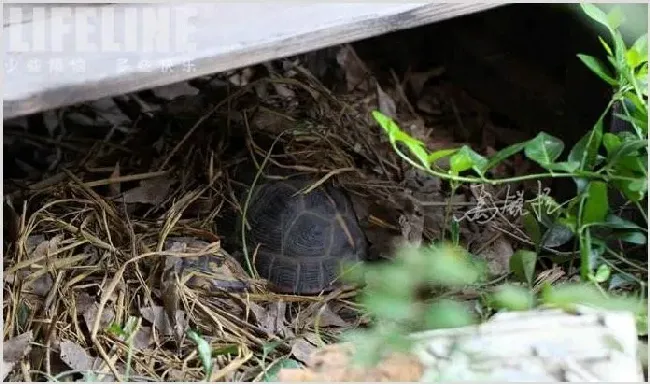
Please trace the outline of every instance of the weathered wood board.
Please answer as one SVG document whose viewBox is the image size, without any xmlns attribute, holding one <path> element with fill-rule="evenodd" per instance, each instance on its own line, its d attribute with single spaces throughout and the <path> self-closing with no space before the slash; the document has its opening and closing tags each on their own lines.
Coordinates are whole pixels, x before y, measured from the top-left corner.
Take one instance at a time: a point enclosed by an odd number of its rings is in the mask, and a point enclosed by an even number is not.
<svg viewBox="0 0 650 384">
<path fill-rule="evenodd" d="M 4 4 L 3 9 L 5 68 L 3 89 L 4 119 L 96 99 L 169 84 L 216 72 L 229 70 L 281 57 L 289 56 L 341 43 L 350 42 L 401 29 L 411 28 L 493 8 L 503 4 L 489 3 L 259 3 L 90 4 Z"/>
<path fill-rule="evenodd" d="M 420 332 L 412 335 L 415 345 L 410 355 L 389 355 L 375 367 L 368 369 L 353 366 L 350 357 L 353 350 L 350 344 L 332 344 L 313 353 L 305 369 L 287 369 L 280 372 L 279 380 L 284 382 L 327 381 L 358 381 L 481 382 L 645 382 L 638 354 L 640 346 L 636 333 L 635 319 L 631 313 L 599 311 L 585 308 L 578 315 L 555 310 L 538 310 L 497 314 L 489 321 L 477 327 L 473 326 Z"/>
</svg>

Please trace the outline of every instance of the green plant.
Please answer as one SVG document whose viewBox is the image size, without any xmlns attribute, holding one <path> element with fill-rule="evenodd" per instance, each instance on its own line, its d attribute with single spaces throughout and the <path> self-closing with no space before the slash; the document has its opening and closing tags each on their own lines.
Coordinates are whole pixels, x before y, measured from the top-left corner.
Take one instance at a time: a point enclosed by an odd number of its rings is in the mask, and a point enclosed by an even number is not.
<svg viewBox="0 0 650 384">
<path fill-rule="evenodd" d="M 535 294 L 529 287 L 514 283 L 502 284 L 489 288 L 486 283 L 486 270 L 483 263 L 462 248 L 448 243 L 440 243 L 423 246 L 405 245 L 400 248 L 393 262 L 379 265 L 368 265 L 356 270 L 356 275 L 348 278 L 354 282 L 366 283 L 359 301 L 373 320 L 373 326 L 367 329 L 359 329 L 346 334 L 345 339 L 355 344 L 357 362 L 363 365 L 374 365 L 388 352 L 406 352 L 413 346 L 409 334 L 421 330 L 460 327 L 479 323 L 478 313 L 470 303 L 444 298 L 456 290 L 470 287 L 485 291 L 483 298 L 492 309 L 514 311 L 531 309 L 538 306 L 561 308 L 574 311 L 579 304 L 600 308 L 631 311 L 641 319 L 647 318 L 647 302 L 643 299 L 627 296 L 603 296 L 601 292 L 592 286 L 583 284 L 544 285 L 539 293 Z M 428 299 L 428 293 L 437 293 L 438 299 Z"/>
<path fill-rule="evenodd" d="M 558 245 L 566 244 L 573 238 L 577 239 L 581 263 L 580 275 L 583 281 L 594 281 L 596 270 L 601 267 L 599 278 L 603 277 L 601 256 L 607 249 L 607 241 L 612 239 L 633 244 L 646 244 L 647 229 L 613 214 L 609 205 L 609 187 L 613 187 L 638 208 L 647 225 L 647 215 L 639 203 L 646 197 L 648 181 L 647 174 L 647 99 L 648 87 L 647 34 L 638 38 L 632 47 L 626 47 L 617 28 L 624 21 L 620 8 L 615 8 L 607 15 L 592 5 L 582 5 L 584 12 L 597 21 L 607 26 L 614 42 L 614 50 L 600 37 L 602 43 L 609 55 L 608 60 L 616 74 L 611 74 L 607 67 L 594 56 L 577 55 L 591 70 L 614 87 L 612 99 L 594 126 L 570 150 L 565 158 L 560 160 L 566 146 L 562 140 L 542 131 L 533 139 L 506 147 L 487 159 L 467 146 L 429 152 L 423 142 L 412 137 L 400 128 L 395 121 L 377 111 L 373 111 L 373 117 L 383 129 L 397 154 L 414 167 L 448 181 L 455 189 L 460 183 L 489 184 L 494 185 L 546 178 L 572 178 L 576 186 L 576 196 L 560 205 L 547 195 L 533 208 L 537 223 L 529 223 L 529 227 L 539 232 L 545 231 L 538 241 L 545 242 L 551 234 L 554 240 L 563 239 Z M 548 172 L 508 178 L 495 179 L 488 176 L 490 170 L 506 159 L 521 152 Z M 616 116 L 630 123 L 634 132 L 604 133 L 604 120 L 616 102 L 621 103 L 623 113 Z M 449 169 L 443 170 L 435 163 L 444 158 L 449 158 Z M 599 234 L 607 229 L 606 235 Z"/>
<path fill-rule="evenodd" d="M 647 194 L 647 128 L 648 86 L 647 35 L 642 36 L 628 49 L 617 29 L 625 21 L 619 7 L 606 14 L 593 5 L 582 4 L 583 12 L 608 28 L 614 49 L 603 38 L 599 38 L 608 55 L 611 70 L 594 56 L 578 55 L 579 59 L 597 75 L 613 87 L 611 101 L 594 125 L 569 151 L 564 160 L 565 144 L 558 138 L 541 131 L 534 139 L 506 147 L 490 157 L 484 157 L 467 146 L 430 152 L 423 143 L 402 130 L 394 120 L 375 110 L 372 115 L 386 134 L 395 152 L 411 166 L 447 181 L 455 189 L 464 183 L 497 185 L 546 178 L 572 178 L 576 186 L 576 196 L 561 204 L 548 195 L 538 197 L 534 203 L 527 203 L 521 222 L 535 245 L 533 250 L 519 250 L 510 260 L 510 269 L 516 281 L 487 289 L 485 282 L 485 270 L 479 261 L 458 245 L 458 222 L 451 222 L 451 244 L 441 243 L 419 247 L 407 246 L 401 249 L 393 263 L 377 266 L 364 266 L 356 280 L 366 283 L 360 301 L 374 321 L 372 327 L 348 334 L 346 339 L 356 341 L 358 358 L 365 363 L 374 363 L 387 351 L 404 351 L 410 347 L 409 333 L 421 329 L 452 327 L 474 324 L 478 321 L 476 311 L 466 304 L 446 299 L 422 300 L 422 292 L 443 294 L 457 288 L 470 286 L 485 291 L 481 296 L 487 307 L 498 310 L 527 310 L 541 305 L 572 310 L 578 305 L 631 311 L 636 314 L 641 334 L 647 327 L 647 303 L 644 283 L 616 267 L 606 256 L 624 258 L 608 247 L 608 239 L 635 244 L 646 244 L 647 229 L 614 214 L 609 204 L 609 189 L 614 188 L 638 208 L 647 225 L 647 216 L 640 203 Z M 580 262 L 581 283 L 556 285 L 544 284 L 537 293 L 533 290 L 539 253 L 545 248 L 566 244 L 576 238 Z M 546 172 L 515 177 L 496 179 L 489 176 L 490 170 L 518 152 L 541 166 Z M 622 112 L 614 115 L 630 124 L 632 132 L 604 132 L 605 119 L 617 102 Z M 641 294 L 623 294 L 612 290 L 618 283 L 634 281 L 642 288 Z M 445 170 L 437 164 L 444 157 L 450 165 Z M 610 293 L 602 288 L 607 282 Z"/>
</svg>

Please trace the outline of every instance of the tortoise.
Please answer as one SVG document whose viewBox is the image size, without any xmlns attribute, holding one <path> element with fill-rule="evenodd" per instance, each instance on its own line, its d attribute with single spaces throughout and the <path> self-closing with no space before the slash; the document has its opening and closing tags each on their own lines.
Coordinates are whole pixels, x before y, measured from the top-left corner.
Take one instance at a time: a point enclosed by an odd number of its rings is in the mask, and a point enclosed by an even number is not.
<svg viewBox="0 0 650 384">
<path fill-rule="evenodd" d="M 243 215 L 238 215 L 236 232 L 239 241 L 243 238 L 252 264 L 259 275 L 270 283 L 270 289 L 278 293 L 308 295 L 330 291 L 336 287 L 342 266 L 346 263 L 353 263 L 365 260 L 367 253 L 367 240 L 360 226 L 350 199 L 344 191 L 327 182 L 320 185 L 306 193 L 302 191 L 313 184 L 309 177 L 295 177 L 281 180 L 264 181 L 255 185 L 245 210 L 247 228 L 244 232 L 240 231 Z M 241 195 L 243 210 L 247 193 Z M 242 265 L 246 264 L 239 254 Z"/>
</svg>

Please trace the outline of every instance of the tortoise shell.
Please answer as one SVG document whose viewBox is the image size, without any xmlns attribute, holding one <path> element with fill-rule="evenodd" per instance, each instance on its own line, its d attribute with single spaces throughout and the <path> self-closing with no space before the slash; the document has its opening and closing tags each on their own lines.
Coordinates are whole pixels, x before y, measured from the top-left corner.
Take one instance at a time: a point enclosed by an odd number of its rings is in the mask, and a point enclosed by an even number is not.
<svg viewBox="0 0 650 384">
<path fill-rule="evenodd" d="M 269 281 L 275 291 L 282 293 L 305 294 L 316 294 L 334 288 L 343 262 L 354 263 L 365 259 L 367 251 L 367 240 L 359 225 L 351 202 L 345 193 L 330 184 L 324 184 L 305 193 L 301 190 L 311 185 L 308 179 L 290 179 L 286 180 L 267 182 L 255 188 L 251 196 L 246 213 L 248 226 L 245 236 L 249 257 L 259 276 Z"/>
</svg>

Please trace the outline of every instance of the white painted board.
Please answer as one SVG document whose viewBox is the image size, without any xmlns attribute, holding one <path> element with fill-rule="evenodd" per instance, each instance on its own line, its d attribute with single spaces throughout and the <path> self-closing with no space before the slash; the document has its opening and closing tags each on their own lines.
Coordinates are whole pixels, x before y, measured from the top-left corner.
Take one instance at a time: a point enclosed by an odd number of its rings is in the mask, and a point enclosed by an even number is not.
<svg viewBox="0 0 650 384">
<path fill-rule="evenodd" d="M 491 3 L 289 3 L 189 3 L 73 5 L 69 4 L 3 4 L 4 79 L 3 83 L 4 119 L 177 82 L 208 74 L 242 67 L 281 57 L 289 56 L 341 43 L 355 41 L 401 29 L 411 28 L 493 8 L 503 4 Z M 157 38 L 169 47 L 163 51 L 146 51 L 146 38 Z M 70 26 L 70 33 L 58 34 L 66 29 L 60 26 Z M 174 44 L 178 36 L 187 43 Z M 43 51 L 36 51 L 40 43 L 46 47 Z M 135 45 L 129 47 L 127 43 L 134 41 Z M 93 45 L 96 50 L 85 49 Z"/>
</svg>

